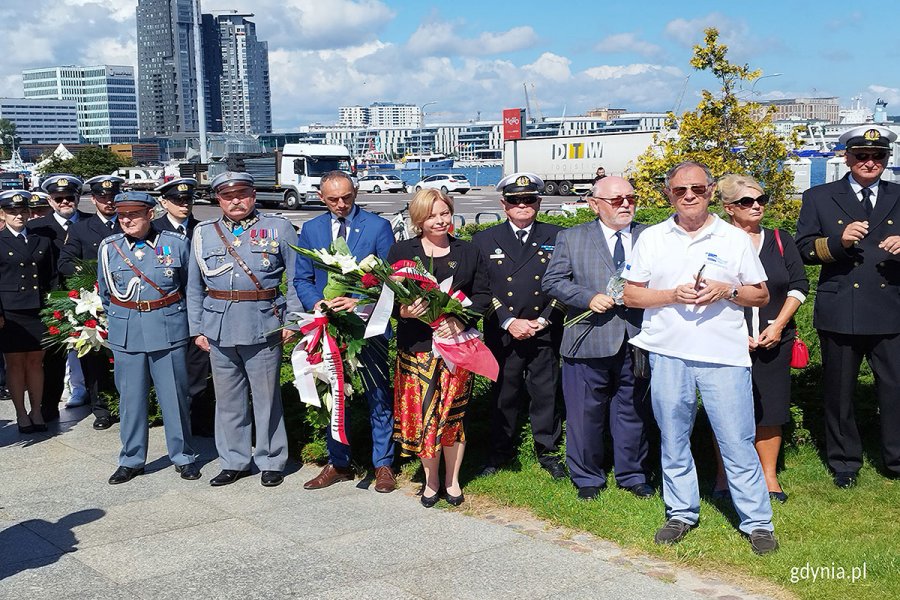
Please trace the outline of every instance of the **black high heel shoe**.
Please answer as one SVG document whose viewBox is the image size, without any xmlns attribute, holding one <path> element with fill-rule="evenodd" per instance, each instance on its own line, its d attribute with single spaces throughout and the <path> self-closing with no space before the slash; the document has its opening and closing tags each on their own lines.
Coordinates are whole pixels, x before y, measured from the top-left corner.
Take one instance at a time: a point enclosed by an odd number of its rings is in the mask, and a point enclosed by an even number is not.
<svg viewBox="0 0 900 600">
<path fill-rule="evenodd" d="M 35 426 L 31 421 L 29 416 L 29 424 L 24 426 L 17 423 L 19 434 L 31 434 L 36 431 Z"/>
</svg>

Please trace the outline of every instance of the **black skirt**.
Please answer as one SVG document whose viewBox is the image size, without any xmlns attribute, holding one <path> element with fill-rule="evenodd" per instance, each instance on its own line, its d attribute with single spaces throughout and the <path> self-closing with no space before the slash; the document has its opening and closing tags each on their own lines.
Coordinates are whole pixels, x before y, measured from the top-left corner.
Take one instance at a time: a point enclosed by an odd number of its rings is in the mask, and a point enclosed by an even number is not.
<svg viewBox="0 0 900 600">
<path fill-rule="evenodd" d="M 39 316 L 39 308 L 29 310 L 4 310 L 5 324 L 0 331 L 0 351 L 6 353 L 27 352 L 42 350 L 42 341 L 46 333 L 46 328 Z"/>
<path fill-rule="evenodd" d="M 758 349 L 751 352 L 752 364 L 752 376 L 755 414 L 757 426 L 779 426 L 790 422 L 791 369 L 790 364 L 794 334 L 786 329 L 782 338 L 778 345 L 770 349 Z"/>
</svg>

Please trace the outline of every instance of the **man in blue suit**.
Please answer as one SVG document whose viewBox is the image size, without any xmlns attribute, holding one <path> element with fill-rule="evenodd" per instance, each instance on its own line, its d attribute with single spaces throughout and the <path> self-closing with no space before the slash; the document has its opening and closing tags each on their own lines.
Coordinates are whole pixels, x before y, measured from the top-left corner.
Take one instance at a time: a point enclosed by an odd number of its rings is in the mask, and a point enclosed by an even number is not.
<svg viewBox="0 0 900 600">
<path fill-rule="evenodd" d="M 319 195 L 329 212 L 311 220 L 303 226 L 299 238 L 299 246 L 311 249 L 328 248 L 336 238 L 343 236 L 357 261 L 371 254 L 385 259 L 394 240 L 389 222 L 354 205 L 358 191 L 352 178 L 344 172 L 332 171 L 322 176 Z M 360 356 L 366 368 L 366 396 L 369 404 L 373 441 L 372 459 L 375 470 L 375 490 L 384 494 L 395 490 L 396 482 L 391 466 L 394 454 L 392 439 L 393 421 L 392 400 L 387 379 L 388 368 L 386 360 L 378 357 L 367 347 Z M 327 273 L 314 269 L 311 259 L 297 255 L 294 285 L 305 310 L 312 311 L 321 304 L 333 310 L 353 310 L 358 302 L 355 298 L 341 297 L 325 301 L 322 296 L 327 280 Z M 340 481 L 353 480 L 353 472 L 350 465 L 350 447 L 327 436 L 329 462 L 319 475 L 304 485 L 305 489 L 321 489 Z"/>
<path fill-rule="evenodd" d="M 117 194 L 115 201 L 123 232 L 105 238 L 98 249 L 98 284 L 100 297 L 108 317 L 108 341 L 115 358 L 115 382 L 120 394 L 121 450 L 118 468 L 109 480 L 109 484 L 121 484 L 144 472 L 148 446 L 148 397 L 152 378 L 163 415 L 166 440 L 169 456 L 183 479 L 195 480 L 201 477 L 191 445 L 188 411 L 188 380 L 186 364 L 186 350 L 189 339 L 185 292 L 189 268 L 189 244 L 185 236 L 174 232 L 158 231 L 150 226 L 156 199 L 143 191 Z"/>
</svg>

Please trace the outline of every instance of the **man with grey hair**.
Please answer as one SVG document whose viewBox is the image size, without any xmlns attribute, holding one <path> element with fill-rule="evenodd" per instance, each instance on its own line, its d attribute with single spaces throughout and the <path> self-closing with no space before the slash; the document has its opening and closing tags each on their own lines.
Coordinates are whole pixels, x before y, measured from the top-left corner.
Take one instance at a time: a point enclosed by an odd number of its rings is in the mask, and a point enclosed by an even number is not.
<svg viewBox="0 0 900 600">
<path fill-rule="evenodd" d="M 655 535 L 656 544 L 672 544 L 680 541 L 699 520 L 700 494 L 690 442 L 699 392 L 720 448 L 732 499 L 740 520 L 739 529 L 748 535 L 754 553 L 763 554 L 776 550 L 771 503 L 754 442 L 755 426 L 749 351 L 743 308 L 767 304 L 766 274 L 748 235 L 707 210 L 716 184 L 707 166 L 696 162 L 682 162 L 667 172 L 664 192 L 677 212 L 669 219 L 644 231 L 626 267 L 625 304 L 645 310 L 641 332 L 630 343 L 649 352 L 653 411 L 661 433 L 663 493 L 668 519 Z"/>
<path fill-rule="evenodd" d="M 594 182 L 589 204 L 599 219 L 559 232 L 554 253 L 542 282 L 543 290 L 567 305 L 569 315 L 578 315 L 590 310 L 589 316 L 564 329 L 562 343 L 562 385 L 567 417 L 566 436 L 566 453 L 570 476 L 581 500 L 595 499 L 608 482 L 604 467 L 604 435 L 608 422 L 613 444 L 613 462 L 617 484 L 641 499 L 655 494 L 648 482 L 648 443 L 647 428 L 651 420 L 647 403 L 647 380 L 634 376 L 631 350 L 627 340 L 638 334 L 642 316 L 641 311 L 622 305 L 621 286 L 615 286 L 636 241 L 647 227 L 633 223 L 636 204 L 634 189 L 628 181 L 620 177 L 606 177 Z"/>
</svg>

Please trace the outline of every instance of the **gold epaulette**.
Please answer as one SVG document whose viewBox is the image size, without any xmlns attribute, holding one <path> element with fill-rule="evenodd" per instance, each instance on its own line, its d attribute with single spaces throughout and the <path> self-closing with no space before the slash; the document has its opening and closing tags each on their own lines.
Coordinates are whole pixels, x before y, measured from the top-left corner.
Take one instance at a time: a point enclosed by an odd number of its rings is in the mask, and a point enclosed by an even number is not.
<svg viewBox="0 0 900 600">
<path fill-rule="evenodd" d="M 815 240 L 814 245 L 815 252 L 818 258 L 823 262 L 836 262 L 836 260 L 831 253 L 828 246 L 828 237 L 822 237 Z"/>
</svg>

